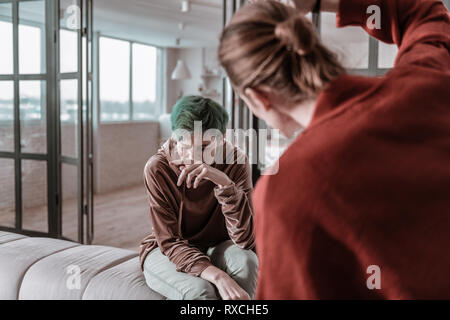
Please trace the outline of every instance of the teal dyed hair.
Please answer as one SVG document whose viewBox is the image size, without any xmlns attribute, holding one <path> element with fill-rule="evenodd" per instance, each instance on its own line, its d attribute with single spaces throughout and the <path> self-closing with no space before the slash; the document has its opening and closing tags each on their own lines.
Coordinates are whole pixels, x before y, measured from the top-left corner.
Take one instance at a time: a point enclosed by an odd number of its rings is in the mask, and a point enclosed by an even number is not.
<svg viewBox="0 0 450 320">
<path fill-rule="evenodd" d="M 172 130 L 183 129 L 193 132 L 194 130 L 194 121 L 202 121 L 202 130 L 205 131 L 209 129 L 217 129 L 223 134 L 225 132 L 228 121 L 228 114 L 224 107 L 212 100 L 204 97 L 191 95 L 183 97 L 176 103 L 171 114 L 171 122 Z"/>
</svg>

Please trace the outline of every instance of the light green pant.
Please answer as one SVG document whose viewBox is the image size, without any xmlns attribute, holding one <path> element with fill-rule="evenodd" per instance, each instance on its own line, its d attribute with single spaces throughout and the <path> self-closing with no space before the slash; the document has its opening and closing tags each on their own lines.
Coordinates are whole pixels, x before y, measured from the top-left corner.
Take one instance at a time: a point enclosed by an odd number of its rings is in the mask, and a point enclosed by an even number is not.
<svg viewBox="0 0 450 320">
<path fill-rule="evenodd" d="M 150 288 L 171 300 L 209 300 L 220 299 L 218 292 L 214 285 L 208 281 L 198 277 L 182 272 L 176 271 L 176 267 L 166 256 L 162 254 L 159 248 L 156 248 L 149 253 L 144 262 L 144 275 L 147 283 Z M 224 271 L 233 279 L 249 294 L 252 299 L 254 298 L 257 277 L 258 261 L 256 254 L 250 250 L 244 250 L 234 245 L 232 241 L 228 240 L 208 249 L 207 254 L 211 259 L 212 264 Z"/>
</svg>

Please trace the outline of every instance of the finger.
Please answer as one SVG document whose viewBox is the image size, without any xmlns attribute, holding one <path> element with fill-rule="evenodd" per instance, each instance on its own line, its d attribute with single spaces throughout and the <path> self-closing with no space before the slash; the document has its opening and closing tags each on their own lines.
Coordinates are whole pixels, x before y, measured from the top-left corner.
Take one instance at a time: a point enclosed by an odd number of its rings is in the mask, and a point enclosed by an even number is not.
<svg viewBox="0 0 450 320">
<path fill-rule="evenodd" d="M 193 170 L 189 173 L 188 174 L 186 180 L 187 187 L 189 188 L 191 187 L 192 179 L 198 175 L 199 174 L 200 174 L 203 169 L 203 167 L 201 166 L 199 166 Z"/>
<path fill-rule="evenodd" d="M 228 290 L 219 290 L 219 293 L 222 299 L 225 300 L 230 300 L 230 297 L 227 291 Z"/>
<path fill-rule="evenodd" d="M 207 172 L 208 174 L 208 170 L 205 166 L 200 173 L 196 178 L 194 182 L 194 189 L 197 188 L 202 179 L 206 178 Z"/>
<path fill-rule="evenodd" d="M 245 291 L 242 297 L 242 300 L 251 300 L 249 294 L 246 292 Z"/>
<path fill-rule="evenodd" d="M 198 165 L 191 165 L 186 167 L 182 170 L 177 182 L 177 186 L 181 186 L 186 177 L 190 172 L 198 167 Z"/>
<path fill-rule="evenodd" d="M 233 289 L 232 293 L 231 296 L 232 294 L 232 299 L 235 300 L 240 300 L 241 295 L 239 291 L 234 288 Z"/>
</svg>

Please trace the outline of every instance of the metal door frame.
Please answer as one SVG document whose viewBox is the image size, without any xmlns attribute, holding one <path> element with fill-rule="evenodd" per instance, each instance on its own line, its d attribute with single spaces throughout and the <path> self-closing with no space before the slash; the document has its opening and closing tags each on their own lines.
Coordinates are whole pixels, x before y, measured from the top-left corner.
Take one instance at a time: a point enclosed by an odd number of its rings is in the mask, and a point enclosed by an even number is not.
<svg viewBox="0 0 450 320">
<path fill-rule="evenodd" d="M 19 74 L 19 3 L 27 2 L 32 0 L 0 0 L 0 4 L 6 3 L 11 4 L 13 35 L 13 74 L 0 75 L 0 80 L 13 81 L 14 89 L 14 151 L 0 151 L 0 159 L 14 159 L 15 177 L 15 227 L 0 226 L 1 231 L 13 232 L 33 236 L 44 236 L 56 238 L 64 238 L 62 234 L 61 186 L 61 163 L 68 163 L 77 166 L 78 176 L 77 180 L 78 228 L 78 243 L 92 243 L 93 235 L 93 124 L 92 92 L 93 94 L 92 67 L 93 55 L 92 44 L 93 34 L 92 30 L 93 14 L 92 0 L 76 0 L 81 12 L 81 27 L 78 31 L 78 69 L 76 73 L 64 74 L 59 73 L 59 27 L 60 18 L 59 1 L 45 0 L 45 42 L 45 58 L 46 66 L 45 73 L 35 74 Z M 19 84 L 20 80 L 36 80 L 45 81 L 46 89 L 46 111 L 47 153 L 27 153 L 21 151 L 20 100 Z M 22 160 L 32 160 L 45 161 L 47 166 L 47 214 L 48 232 L 29 230 L 23 229 L 22 218 Z M 78 148 L 77 158 L 72 158 L 61 155 L 61 147 L 59 85 L 60 79 L 78 79 Z M 86 70 L 82 70 L 82 36 L 87 37 L 86 54 Z M 86 90 L 86 109 L 83 111 L 83 84 Z M 87 72 L 86 83 L 83 83 L 83 72 Z M 87 225 L 86 235 L 84 221 L 86 215 Z M 84 130 L 86 130 L 86 141 L 84 141 Z"/>
</svg>

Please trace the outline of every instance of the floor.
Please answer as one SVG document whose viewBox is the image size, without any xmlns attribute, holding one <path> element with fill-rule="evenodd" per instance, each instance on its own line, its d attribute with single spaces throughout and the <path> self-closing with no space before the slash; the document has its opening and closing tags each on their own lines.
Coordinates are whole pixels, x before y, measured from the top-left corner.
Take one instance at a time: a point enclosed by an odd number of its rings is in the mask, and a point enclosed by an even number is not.
<svg viewBox="0 0 450 320">
<path fill-rule="evenodd" d="M 94 196 L 94 237 L 93 244 L 112 246 L 137 251 L 139 250 L 140 241 L 151 232 L 151 225 L 149 220 L 147 199 L 143 184 L 137 185 L 121 190 Z M 77 239 L 77 232 L 78 220 L 76 199 L 64 200 L 62 204 L 62 218 L 63 236 L 75 240 Z M 43 207 L 31 208 L 24 209 L 23 216 L 23 229 L 47 232 L 47 206 Z M 4 220 L 0 216 L 0 225 L 7 225 Z"/>
<path fill-rule="evenodd" d="M 94 196 L 94 244 L 106 245 L 134 250 L 139 250 L 140 241 L 149 234 L 151 233 L 151 226 L 148 211 L 147 195 L 143 183 L 138 185 L 114 192 L 101 195 Z"/>
</svg>

